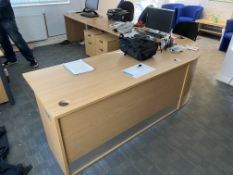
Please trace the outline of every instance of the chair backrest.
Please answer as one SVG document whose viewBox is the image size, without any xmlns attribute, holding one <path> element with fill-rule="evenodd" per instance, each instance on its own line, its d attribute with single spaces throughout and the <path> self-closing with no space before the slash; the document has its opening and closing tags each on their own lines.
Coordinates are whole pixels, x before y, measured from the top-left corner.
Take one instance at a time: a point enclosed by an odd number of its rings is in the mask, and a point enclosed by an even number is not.
<svg viewBox="0 0 233 175">
<path fill-rule="evenodd" d="M 199 19 L 201 18 L 203 14 L 203 9 L 205 9 L 201 6 L 189 5 L 188 6 L 184 6 L 184 7 L 178 9 L 179 14 L 180 13 L 179 17 L 181 14 L 181 16 L 192 17 L 194 20 Z"/>
<path fill-rule="evenodd" d="M 121 4 L 126 0 L 120 0 L 118 5 L 117 8 L 120 8 Z"/>
<path fill-rule="evenodd" d="M 140 21 L 144 23 L 146 23 L 148 15 L 149 7 L 146 7 L 142 12 L 139 17 L 138 20 L 139 21 Z"/>
<path fill-rule="evenodd" d="M 180 3 L 167 3 L 169 4 L 164 4 L 163 3 L 162 8 L 170 9 L 174 10 L 178 8 L 184 7 L 184 4 Z"/>
<path fill-rule="evenodd" d="M 228 21 L 227 19 L 226 27 L 225 28 L 225 32 L 233 32 L 233 19 L 229 19 Z"/>
<path fill-rule="evenodd" d="M 180 3 L 166 3 L 168 4 L 164 4 L 163 3 L 162 8 L 167 9 L 175 10 L 174 18 L 173 19 L 172 27 L 173 29 L 177 21 L 177 16 L 178 14 L 177 13 L 178 9 L 184 7 L 184 4 Z"/>
<path fill-rule="evenodd" d="M 194 22 L 181 22 L 177 24 L 176 25 L 174 29 L 173 28 L 173 33 L 176 34 L 186 37 L 194 41 L 196 41 L 196 40 L 198 33 L 198 23 Z"/>
<path fill-rule="evenodd" d="M 121 3 L 121 5 L 120 3 L 118 7 L 124 10 L 126 10 L 130 13 L 126 15 L 124 19 L 126 20 L 124 21 L 132 21 L 134 17 L 134 6 L 132 2 L 128 1 L 125 1 Z"/>
</svg>

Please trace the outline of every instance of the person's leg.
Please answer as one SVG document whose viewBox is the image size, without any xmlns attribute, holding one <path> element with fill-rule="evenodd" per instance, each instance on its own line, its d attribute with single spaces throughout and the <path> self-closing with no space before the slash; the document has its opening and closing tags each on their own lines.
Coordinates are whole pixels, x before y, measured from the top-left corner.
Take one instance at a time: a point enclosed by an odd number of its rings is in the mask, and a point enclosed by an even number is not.
<svg viewBox="0 0 233 175">
<path fill-rule="evenodd" d="M 26 59 L 28 61 L 33 64 L 36 63 L 33 55 L 30 49 L 20 33 L 19 32 L 17 26 L 17 25 L 14 19 L 9 19 L 11 20 L 6 20 L 2 21 L 2 26 L 4 30 L 7 34 L 13 41 L 15 44 L 19 49 L 22 54 Z"/>
<path fill-rule="evenodd" d="M 13 50 L 13 48 L 10 42 L 9 37 L 8 37 L 6 32 L 3 29 L 1 25 L 1 21 L 0 24 L 0 44 L 3 50 L 4 55 L 7 60 L 7 61 L 11 62 L 15 62 L 17 61 L 16 56 Z"/>
</svg>

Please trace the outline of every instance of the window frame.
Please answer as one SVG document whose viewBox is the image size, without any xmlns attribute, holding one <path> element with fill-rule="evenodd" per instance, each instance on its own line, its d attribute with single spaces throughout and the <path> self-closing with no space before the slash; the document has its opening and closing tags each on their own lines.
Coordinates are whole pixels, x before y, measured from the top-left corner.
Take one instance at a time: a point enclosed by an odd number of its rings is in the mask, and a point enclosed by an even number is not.
<svg viewBox="0 0 233 175">
<path fill-rule="evenodd" d="M 63 2 L 61 1 L 55 1 L 41 2 L 42 3 L 38 2 L 24 3 L 18 3 L 14 4 L 11 0 L 11 4 L 13 8 L 22 7 L 31 7 L 42 6 L 57 5 L 63 5 L 72 3 L 69 1 L 71 0 L 63 0 Z"/>
</svg>

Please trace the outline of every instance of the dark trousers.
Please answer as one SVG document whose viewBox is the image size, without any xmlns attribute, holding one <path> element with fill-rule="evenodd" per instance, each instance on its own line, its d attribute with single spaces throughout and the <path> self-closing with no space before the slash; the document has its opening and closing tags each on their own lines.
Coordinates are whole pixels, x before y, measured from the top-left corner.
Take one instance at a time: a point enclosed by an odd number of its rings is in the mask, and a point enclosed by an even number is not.
<svg viewBox="0 0 233 175">
<path fill-rule="evenodd" d="M 8 61 L 16 61 L 17 59 L 12 46 L 9 39 L 10 37 L 22 54 L 29 62 L 33 62 L 34 60 L 33 54 L 32 53 L 30 49 L 20 33 L 19 33 L 17 25 L 15 19 L 3 19 L 5 20 L 0 20 L 0 43 L 3 50 L 5 56 Z"/>
</svg>

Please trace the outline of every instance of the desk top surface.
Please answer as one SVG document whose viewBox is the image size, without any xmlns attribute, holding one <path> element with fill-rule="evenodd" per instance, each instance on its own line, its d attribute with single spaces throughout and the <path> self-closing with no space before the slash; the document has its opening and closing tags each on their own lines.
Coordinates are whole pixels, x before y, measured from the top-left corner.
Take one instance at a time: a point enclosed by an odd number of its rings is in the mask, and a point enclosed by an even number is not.
<svg viewBox="0 0 233 175">
<path fill-rule="evenodd" d="M 226 21 L 224 21 L 214 22 L 213 20 L 205 19 L 198 19 L 200 20 L 196 20 L 196 22 L 203 24 L 215 26 L 220 27 L 225 27 L 226 25 Z"/>
<path fill-rule="evenodd" d="M 44 106 L 51 117 L 61 117 L 76 110 L 84 107 L 134 86 L 149 79 L 160 75 L 197 59 L 200 55 L 200 51 L 195 52 L 193 51 L 185 51 L 181 53 L 174 53 L 166 52 L 160 53 L 159 50 L 154 57 L 143 62 L 143 63 L 156 68 L 156 71 L 137 79 L 135 79 L 126 75 L 121 71 L 140 62 L 128 56 L 124 56 L 124 54 L 119 50 L 114 52 L 92 57 L 85 59 L 86 62 L 95 68 L 95 70 L 91 72 L 80 75 L 72 75 L 69 71 L 65 69 L 63 65 L 59 65 L 35 71 L 23 74 L 24 77 L 31 87 L 36 95 Z M 193 42 L 187 39 L 177 40 L 176 43 L 183 44 L 192 44 Z M 65 107 L 61 107 L 57 104 L 62 100 L 66 100 L 71 103 Z M 181 60 L 179 61 L 174 61 L 175 57 Z"/>
<path fill-rule="evenodd" d="M 100 16 L 96 18 L 89 18 L 81 16 L 80 13 L 69 13 L 65 14 L 65 17 L 87 25 L 103 31 L 113 34 L 113 35 L 117 36 L 121 35 L 119 33 L 115 32 L 111 29 L 109 25 L 112 23 L 114 23 L 109 20 L 108 20 L 107 16 Z"/>
</svg>

